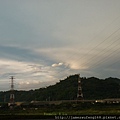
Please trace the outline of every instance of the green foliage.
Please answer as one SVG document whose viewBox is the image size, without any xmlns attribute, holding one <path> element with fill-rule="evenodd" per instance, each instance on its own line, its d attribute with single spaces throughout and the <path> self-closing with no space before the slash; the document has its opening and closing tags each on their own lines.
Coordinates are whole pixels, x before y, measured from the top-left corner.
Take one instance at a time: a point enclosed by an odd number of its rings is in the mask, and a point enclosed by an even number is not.
<svg viewBox="0 0 120 120">
<path fill-rule="evenodd" d="M 119 115 L 120 113 L 120 103 L 113 104 L 109 104 L 99 103 L 93 104 L 89 102 L 85 103 L 80 102 L 78 103 L 64 103 L 57 105 L 53 106 L 53 105 L 45 107 L 40 107 L 40 108 L 38 107 L 37 109 L 32 107 L 32 106 L 27 107 L 23 106 L 24 109 L 20 108 L 14 108 L 13 110 L 7 109 L 0 109 L 0 118 L 2 114 L 3 116 L 4 114 L 4 117 L 8 115 L 28 115 L 26 116 L 31 115 L 29 116 L 36 115 Z M 30 118 L 32 119 L 31 116 Z"/>
<path fill-rule="evenodd" d="M 60 80 L 59 82 L 54 85 L 49 86 L 46 88 L 42 88 L 34 90 L 26 91 L 14 91 L 15 97 L 15 101 L 27 101 L 29 102 L 34 100 L 35 101 L 46 101 L 65 100 L 73 100 L 77 99 L 78 81 L 78 75 L 68 76 L 65 80 Z M 116 78 L 110 78 L 112 77 L 105 79 L 101 79 L 93 77 L 89 78 L 81 78 L 81 82 L 83 95 L 84 99 L 98 99 L 115 98 L 119 98 L 120 96 L 120 79 Z M 7 92 L 0 92 L 0 102 L 9 102 L 10 91 L 5 91 Z M 4 98 L 5 95 L 5 100 Z"/>
</svg>

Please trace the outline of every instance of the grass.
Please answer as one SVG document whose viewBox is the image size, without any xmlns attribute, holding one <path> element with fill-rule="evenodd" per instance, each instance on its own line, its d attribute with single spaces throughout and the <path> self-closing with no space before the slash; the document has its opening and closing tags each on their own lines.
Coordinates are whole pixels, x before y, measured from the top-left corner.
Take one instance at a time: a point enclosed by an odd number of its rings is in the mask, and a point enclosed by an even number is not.
<svg viewBox="0 0 120 120">
<path fill-rule="evenodd" d="M 83 103 L 85 104 L 78 104 L 71 106 L 73 105 L 69 105 L 69 107 L 66 103 L 66 105 L 53 106 L 43 107 L 36 108 L 16 109 L 11 110 L 9 109 L 1 109 L 0 111 L 0 115 L 41 115 L 45 116 L 58 115 L 120 115 L 120 104 L 94 104 L 96 105 L 89 104 Z"/>
<path fill-rule="evenodd" d="M 74 115 L 72 116 L 77 115 L 81 116 L 84 115 L 95 115 L 99 116 L 103 115 L 107 116 L 105 115 L 120 115 L 120 109 L 119 111 L 117 106 L 116 109 L 114 106 L 112 110 L 112 107 L 109 111 L 109 109 L 100 109 L 100 108 L 98 109 L 94 108 L 96 109 L 92 108 L 79 110 L 71 109 L 53 109 L 55 110 L 44 108 L 40 108 L 36 110 L 31 109 L 21 110 L 10 110 L 0 111 L 0 118 L 3 119 L 8 120 L 6 119 L 10 120 L 11 118 L 11 120 L 18 119 L 51 119 L 49 118 L 54 119 L 57 115 L 57 117 L 61 116 L 65 117 L 63 116 L 70 116 Z"/>
<path fill-rule="evenodd" d="M 57 109 L 53 111 L 54 110 L 46 110 L 48 109 L 44 110 L 46 109 L 31 110 L 27 109 L 29 110 L 23 110 L 25 111 L 21 110 L 11 110 L 13 111 L 9 110 L 5 111 L 0 111 L 0 115 L 120 115 L 120 110 L 114 109 L 108 110 L 110 109 L 106 110 L 100 109 L 98 110 L 94 109 L 80 110 L 74 110 L 64 109 L 66 110 Z"/>
</svg>

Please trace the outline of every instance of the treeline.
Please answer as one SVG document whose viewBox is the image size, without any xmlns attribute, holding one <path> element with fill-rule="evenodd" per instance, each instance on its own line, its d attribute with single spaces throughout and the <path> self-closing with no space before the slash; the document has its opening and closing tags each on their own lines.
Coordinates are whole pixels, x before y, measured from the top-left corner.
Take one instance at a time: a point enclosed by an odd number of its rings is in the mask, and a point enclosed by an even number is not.
<svg viewBox="0 0 120 120">
<path fill-rule="evenodd" d="M 73 75 L 68 77 L 64 80 L 61 80 L 57 83 L 54 85 L 49 86 L 45 88 L 36 89 L 36 90 L 23 91 L 19 91 L 15 90 L 14 92 L 15 96 L 15 101 L 29 101 L 27 102 L 34 101 L 48 101 L 65 100 L 73 100 L 77 99 L 78 83 L 78 75 Z M 93 77 L 87 78 L 83 77 L 85 78 L 81 78 L 81 82 L 83 95 L 84 99 L 101 99 L 116 98 L 120 98 L 120 79 L 116 78 L 110 78 L 112 77 L 105 79 L 101 79 Z M 0 92 L 0 102 L 9 102 L 10 91 L 5 91 L 7 92 Z"/>
</svg>

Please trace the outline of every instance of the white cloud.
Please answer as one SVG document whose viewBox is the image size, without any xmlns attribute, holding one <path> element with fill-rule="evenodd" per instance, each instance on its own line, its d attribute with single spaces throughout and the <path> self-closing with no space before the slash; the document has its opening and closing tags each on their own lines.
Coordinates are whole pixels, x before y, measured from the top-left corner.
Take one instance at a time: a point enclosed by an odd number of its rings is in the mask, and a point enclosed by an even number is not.
<svg viewBox="0 0 120 120">
<path fill-rule="evenodd" d="M 86 51 L 82 50 L 81 49 L 76 47 L 77 48 L 69 47 L 63 47 L 61 48 L 56 48 L 48 49 L 50 48 L 42 49 L 36 49 L 35 51 L 39 53 L 43 53 L 44 54 L 50 58 L 54 60 L 53 61 L 59 62 L 59 63 L 56 63 L 52 64 L 52 67 L 56 67 L 64 65 L 64 67 L 70 67 L 72 69 L 87 69 L 89 66 L 86 64 L 85 64 L 87 60 L 87 57 L 89 57 L 89 55 L 85 56 L 83 55 L 86 54 Z M 82 55 L 82 59 L 81 57 Z M 58 61 L 62 61 L 60 62 Z"/>
<path fill-rule="evenodd" d="M 55 64 L 57 63 L 53 64 L 52 63 L 52 67 L 56 67 L 61 66 L 64 64 L 62 63 Z"/>
<path fill-rule="evenodd" d="M 30 89 L 31 88 L 35 88 L 35 86 L 37 87 L 41 86 L 44 87 L 44 83 L 43 85 L 40 85 L 40 82 L 46 82 L 47 85 L 47 80 L 50 84 L 50 80 L 52 82 L 54 80 L 47 71 L 49 70 L 49 67 L 45 67 L 44 69 L 43 65 L 41 69 L 41 65 L 36 63 L 25 62 L 21 62 L 12 60 L 4 59 L 0 59 L 0 77 L 4 80 L 9 80 L 6 82 L 6 86 L 8 81 L 9 84 L 10 80 L 11 79 L 9 79 L 12 74 L 15 78 L 15 83 L 20 85 L 18 86 L 18 88 L 16 84 L 16 89 L 20 88 L 21 89 L 25 89 L 26 87 Z"/>
<path fill-rule="evenodd" d="M 71 69 L 78 70 L 87 69 L 89 67 L 81 65 L 80 64 L 79 62 L 72 61 L 68 61 L 68 65 Z"/>
<path fill-rule="evenodd" d="M 13 60 L 4 59 L 0 59 L 0 67 L 2 68 L 1 71 L 4 71 L 6 74 L 6 72 L 10 72 L 13 73 L 11 72 L 15 73 L 13 72 L 18 73 L 26 73 L 29 72 L 27 73 L 34 71 L 32 70 L 37 70 L 33 68 L 28 65 L 33 63 L 23 62 L 21 62 Z"/>
<path fill-rule="evenodd" d="M 67 73 L 70 74 L 79 71 L 86 76 L 93 73 L 97 75 L 97 73 L 104 75 L 103 73 L 96 70 L 90 71 L 91 68 L 96 67 L 97 63 L 100 70 L 104 68 L 104 64 L 108 63 L 112 64 L 112 61 L 116 61 L 119 60 L 119 50 L 117 53 L 114 49 L 119 49 L 119 41 L 111 46 L 109 45 L 116 39 L 115 35 L 117 35 L 119 39 L 119 33 L 118 33 L 111 37 L 106 41 L 101 44 L 100 43 L 104 40 L 118 28 L 119 28 L 119 19 L 113 20 L 118 17 L 120 9 L 119 5 L 120 1 L 115 2 L 107 0 L 105 2 L 101 1 L 71 1 L 73 0 L 59 1 L 53 0 L 49 2 L 49 1 L 30 0 L 20 1 L 13 0 L 9 1 L 8 2 L 0 1 L 0 12 L 1 16 L 0 23 L 0 34 L 1 32 L 0 41 L 0 52 L 1 56 L 0 61 L 0 75 L 3 76 L 2 79 L 6 79 L 11 75 L 15 75 L 16 79 L 21 82 L 20 88 L 26 87 L 29 88 L 36 86 L 37 87 L 46 85 L 56 81 L 59 77 L 60 78 Z M 100 67 L 99 62 L 111 52 L 112 54 L 114 50 L 116 52 L 116 56 L 111 57 L 107 58 Z M 98 48 L 94 49 L 96 45 L 98 45 Z M 69 68 L 70 72 L 66 72 Z M 110 46 L 113 49 L 109 50 Z M 22 61 L 16 61 L 20 59 Z M 57 74 L 61 72 L 62 70 L 61 74 Z M 107 29 L 103 28 L 107 27 Z"/>
</svg>

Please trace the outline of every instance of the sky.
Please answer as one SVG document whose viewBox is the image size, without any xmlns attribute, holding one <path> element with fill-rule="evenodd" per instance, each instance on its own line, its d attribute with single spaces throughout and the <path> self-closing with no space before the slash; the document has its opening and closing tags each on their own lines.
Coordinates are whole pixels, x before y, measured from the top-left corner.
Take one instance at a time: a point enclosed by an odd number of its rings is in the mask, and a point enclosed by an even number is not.
<svg viewBox="0 0 120 120">
<path fill-rule="evenodd" d="M 42 87 L 46 87 L 54 84 L 64 79 L 68 76 L 76 74 L 80 74 L 81 77 L 97 77 L 103 79 L 110 77 L 120 78 L 120 13 L 120 0 L 0 0 L 0 91 L 5 91 L 10 90 L 10 86 L 11 82 L 10 77 L 14 75 L 14 89 L 19 90 L 26 90 L 37 89 Z"/>
</svg>

